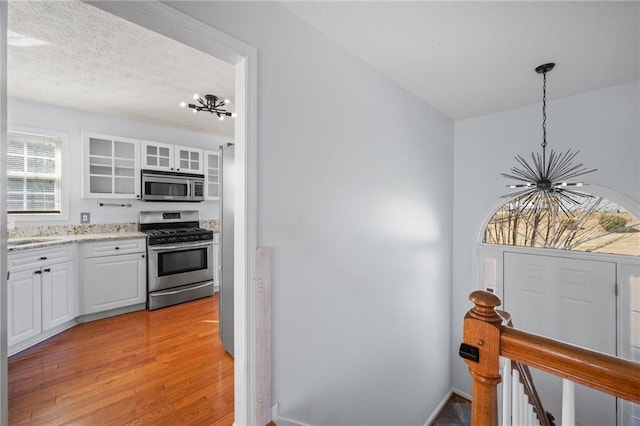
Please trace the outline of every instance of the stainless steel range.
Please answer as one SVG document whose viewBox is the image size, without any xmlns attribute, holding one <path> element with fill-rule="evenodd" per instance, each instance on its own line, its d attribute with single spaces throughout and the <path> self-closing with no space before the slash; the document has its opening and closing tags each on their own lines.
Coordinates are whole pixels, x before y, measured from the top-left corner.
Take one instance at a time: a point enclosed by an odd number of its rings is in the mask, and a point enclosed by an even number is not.
<svg viewBox="0 0 640 426">
<path fill-rule="evenodd" d="M 147 257 L 148 309 L 152 310 L 212 295 L 214 291 L 213 248 L 213 232 L 199 227 L 199 212 L 194 210 L 187 211 L 148 211 L 139 213 L 139 230 L 147 234 Z"/>
</svg>

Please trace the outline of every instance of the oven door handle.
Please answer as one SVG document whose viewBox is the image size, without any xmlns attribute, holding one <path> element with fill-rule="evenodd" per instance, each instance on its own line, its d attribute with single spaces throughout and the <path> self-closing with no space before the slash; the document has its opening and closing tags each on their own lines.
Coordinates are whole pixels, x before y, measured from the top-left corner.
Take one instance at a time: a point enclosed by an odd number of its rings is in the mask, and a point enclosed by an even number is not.
<svg viewBox="0 0 640 426">
<path fill-rule="evenodd" d="M 198 244 L 187 243 L 179 245 L 165 246 L 167 245 L 153 246 L 148 246 L 151 251 L 158 252 L 177 251 L 184 250 L 188 250 L 198 248 L 208 247 L 213 245 L 213 241 L 209 241 L 204 243 L 196 243 Z"/>
</svg>

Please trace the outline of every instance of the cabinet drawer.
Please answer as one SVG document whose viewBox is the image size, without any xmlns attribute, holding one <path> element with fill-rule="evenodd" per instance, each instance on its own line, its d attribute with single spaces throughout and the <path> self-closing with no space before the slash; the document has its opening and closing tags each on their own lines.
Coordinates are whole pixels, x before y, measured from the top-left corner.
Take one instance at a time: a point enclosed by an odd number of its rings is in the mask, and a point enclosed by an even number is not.
<svg viewBox="0 0 640 426">
<path fill-rule="evenodd" d="M 112 240 L 99 242 L 83 243 L 81 248 L 82 256 L 86 258 L 116 255 L 145 252 L 146 248 L 146 240 L 143 238 L 134 239 Z"/>
<path fill-rule="evenodd" d="M 75 256 L 75 244 L 69 244 L 48 248 L 30 249 L 14 253 L 9 253 L 7 257 L 8 261 L 8 269 L 11 271 L 27 268 L 37 268 L 45 264 L 50 264 L 73 260 Z"/>
</svg>

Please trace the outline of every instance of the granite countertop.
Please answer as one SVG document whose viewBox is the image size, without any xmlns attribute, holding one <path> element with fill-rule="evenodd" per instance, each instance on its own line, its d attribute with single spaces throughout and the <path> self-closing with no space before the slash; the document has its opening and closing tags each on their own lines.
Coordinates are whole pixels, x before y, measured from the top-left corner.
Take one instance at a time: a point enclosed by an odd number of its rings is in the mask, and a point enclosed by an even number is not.
<svg viewBox="0 0 640 426">
<path fill-rule="evenodd" d="M 9 232 L 7 245 L 9 253 L 28 249 L 49 247 L 74 243 L 135 238 L 146 238 L 146 234 L 139 232 L 137 223 L 113 223 L 109 224 L 52 225 L 17 227 Z M 212 230 L 215 234 L 219 232 L 219 223 L 215 220 L 202 220 L 199 225 L 203 228 Z"/>
<path fill-rule="evenodd" d="M 82 242 L 89 242 L 109 240 L 115 240 L 135 238 L 146 238 L 146 234 L 136 231 L 129 232 L 105 233 L 68 235 L 52 236 L 38 236 L 22 238 L 9 238 L 7 244 L 9 252 L 13 252 L 37 248 L 43 248 Z"/>
</svg>

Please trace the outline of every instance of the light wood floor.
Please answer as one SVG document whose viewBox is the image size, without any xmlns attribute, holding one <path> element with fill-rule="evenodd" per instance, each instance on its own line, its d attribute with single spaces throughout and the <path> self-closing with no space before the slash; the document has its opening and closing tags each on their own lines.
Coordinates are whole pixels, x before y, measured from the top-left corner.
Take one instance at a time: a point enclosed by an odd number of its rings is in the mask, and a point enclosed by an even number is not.
<svg viewBox="0 0 640 426">
<path fill-rule="evenodd" d="M 79 325 L 38 345 L 9 358 L 9 421 L 11 426 L 20 424 L 53 425 L 69 424 L 78 425 L 231 425 L 233 421 L 233 359 L 223 350 L 218 337 L 218 295 L 154 311 L 141 311 Z"/>
</svg>

